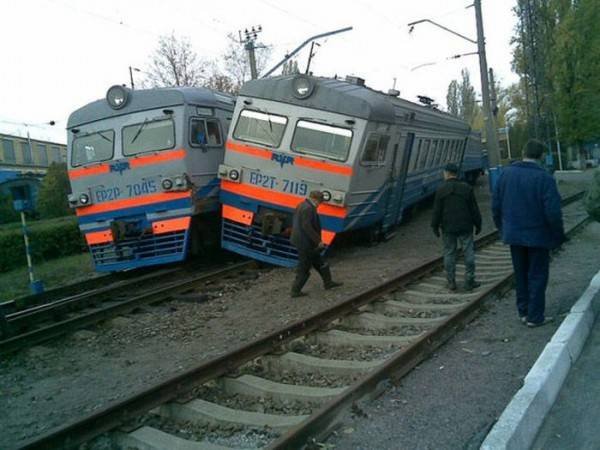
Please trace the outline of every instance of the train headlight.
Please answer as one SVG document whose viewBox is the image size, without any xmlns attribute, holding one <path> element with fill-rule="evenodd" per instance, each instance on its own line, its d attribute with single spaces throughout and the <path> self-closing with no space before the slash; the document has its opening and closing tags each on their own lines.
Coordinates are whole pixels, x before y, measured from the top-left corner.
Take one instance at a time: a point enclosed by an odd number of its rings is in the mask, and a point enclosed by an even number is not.
<svg viewBox="0 0 600 450">
<path fill-rule="evenodd" d="M 240 176 L 239 170 L 233 169 L 229 171 L 228 176 L 232 181 L 236 181 L 239 180 Z"/>
<path fill-rule="evenodd" d="M 343 203 L 344 199 L 344 195 L 341 193 L 337 193 L 333 195 L 333 202 L 338 203 Z"/>
<path fill-rule="evenodd" d="M 301 99 L 305 99 L 309 97 L 313 93 L 315 85 L 311 78 L 305 75 L 299 75 L 294 78 L 292 82 L 293 94 L 296 98 Z"/>
<path fill-rule="evenodd" d="M 129 97 L 129 90 L 122 86 L 118 85 L 114 85 L 107 90 L 106 99 L 110 107 L 114 109 L 119 109 L 123 108 L 126 104 Z"/>
<path fill-rule="evenodd" d="M 164 191 L 165 190 L 171 190 L 173 186 L 173 182 L 171 179 L 167 178 L 166 178 L 162 180 L 161 185 Z"/>
<path fill-rule="evenodd" d="M 185 184 L 185 178 L 181 176 L 176 176 L 174 180 L 175 186 L 179 187 L 183 187 Z"/>
<path fill-rule="evenodd" d="M 324 203 L 325 202 L 329 202 L 331 200 L 332 196 L 330 192 L 328 191 L 322 191 L 322 195 Z"/>
<path fill-rule="evenodd" d="M 87 205 L 89 202 L 89 196 L 86 194 L 81 194 L 79 197 L 79 203 L 83 205 Z"/>
</svg>

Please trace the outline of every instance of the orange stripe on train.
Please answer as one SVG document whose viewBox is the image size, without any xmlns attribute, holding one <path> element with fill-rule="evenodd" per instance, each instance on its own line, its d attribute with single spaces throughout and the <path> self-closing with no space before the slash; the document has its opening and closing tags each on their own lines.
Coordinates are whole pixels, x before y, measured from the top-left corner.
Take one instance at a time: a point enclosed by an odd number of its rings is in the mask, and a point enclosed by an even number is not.
<svg viewBox="0 0 600 450">
<path fill-rule="evenodd" d="M 191 197 L 190 191 L 183 192 L 176 192 L 152 194 L 148 195 L 125 199 L 105 202 L 82 207 L 76 209 L 77 216 L 84 216 L 99 213 L 112 211 L 120 209 L 142 206 L 160 202 L 182 199 Z"/>
<path fill-rule="evenodd" d="M 153 234 L 161 234 L 166 233 L 186 230 L 189 228 L 191 221 L 191 216 L 179 218 L 157 221 L 152 223 Z"/>
<path fill-rule="evenodd" d="M 105 230 L 103 231 L 91 232 L 85 234 L 86 241 L 88 245 L 92 245 L 101 244 L 115 241 L 111 230 Z"/>
<path fill-rule="evenodd" d="M 331 163 L 294 155 L 294 165 L 313 170 L 318 170 L 346 176 L 351 176 L 353 172 L 352 167 L 345 165 Z M 264 159 L 272 159 L 273 151 L 263 149 L 256 147 L 231 141 L 227 141 L 226 149 Z"/>
<path fill-rule="evenodd" d="M 128 162 L 129 162 L 131 168 L 135 168 L 154 164 L 158 164 L 175 160 L 185 159 L 186 155 L 186 151 L 182 149 L 163 151 L 159 153 L 147 155 L 143 155 L 129 158 Z M 70 179 L 106 174 L 110 172 L 110 163 L 103 163 L 96 165 L 87 167 L 83 167 L 69 170 L 68 174 Z"/>
<path fill-rule="evenodd" d="M 222 217 L 245 225 L 251 225 L 253 220 L 254 212 L 248 211 L 224 204 L 222 207 Z"/>
<path fill-rule="evenodd" d="M 221 189 L 236 194 L 241 195 L 266 202 L 295 209 L 297 205 L 306 198 L 290 194 L 284 193 L 242 183 L 234 183 L 226 180 L 222 180 Z M 345 218 L 347 214 L 346 208 L 322 203 L 318 209 L 318 213 L 325 215 L 341 218 Z"/>
</svg>

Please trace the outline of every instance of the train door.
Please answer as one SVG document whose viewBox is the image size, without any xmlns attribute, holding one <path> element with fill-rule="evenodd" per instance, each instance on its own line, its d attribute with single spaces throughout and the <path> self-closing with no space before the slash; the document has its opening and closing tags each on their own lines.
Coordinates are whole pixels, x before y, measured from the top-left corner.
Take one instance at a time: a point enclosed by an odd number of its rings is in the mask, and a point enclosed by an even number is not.
<svg viewBox="0 0 600 450">
<path fill-rule="evenodd" d="M 407 135 L 399 138 L 394 146 L 393 164 L 390 169 L 389 176 L 389 184 L 384 221 L 384 230 L 391 228 L 400 220 L 402 211 L 402 201 L 404 190 L 406 176 L 415 137 L 414 133 L 407 133 Z"/>
</svg>

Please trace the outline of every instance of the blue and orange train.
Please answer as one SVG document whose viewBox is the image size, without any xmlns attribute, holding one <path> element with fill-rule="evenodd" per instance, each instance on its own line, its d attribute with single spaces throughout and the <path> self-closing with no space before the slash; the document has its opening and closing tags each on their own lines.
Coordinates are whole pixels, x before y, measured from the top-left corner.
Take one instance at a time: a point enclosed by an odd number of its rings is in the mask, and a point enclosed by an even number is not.
<svg viewBox="0 0 600 450">
<path fill-rule="evenodd" d="M 220 166 L 222 214 L 222 248 L 269 263 L 290 267 L 296 265 L 297 253 L 289 241 L 293 210 L 312 189 L 324 192 L 325 201 L 318 209 L 323 229 L 322 241 L 329 246 L 339 233 L 368 228 L 380 235 L 389 232 L 416 203 L 433 194 L 442 180 L 442 167 L 450 161 L 462 166 L 463 177 L 473 180 L 486 167 L 486 157 L 479 138 L 466 123 L 429 105 L 420 105 L 398 98 L 398 91 L 383 93 L 367 88 L 361 78 L 333 79 L 299 75 L 291 75 L 250 81 L 244 85 L 238 97 L 226 149 L 224 163 Z"/>
<path fill-rule="evenodd" d="M 68 166 L 72 192 L 68 200 L 75 210 L 97 271 L 115 271 L 184 260 L 189 249 L 196 249 L 210 232 L 211 224 L 218 224 L 218 189 L 217 167 L 223 161 L 224 145 L 235 102 L 232 96 L 202 88 L 170 88 L 133 91 L 122 86 L 112 86 L 104 99 L 95 101 L 73 112 L 68 119 Z"/>
</svg>

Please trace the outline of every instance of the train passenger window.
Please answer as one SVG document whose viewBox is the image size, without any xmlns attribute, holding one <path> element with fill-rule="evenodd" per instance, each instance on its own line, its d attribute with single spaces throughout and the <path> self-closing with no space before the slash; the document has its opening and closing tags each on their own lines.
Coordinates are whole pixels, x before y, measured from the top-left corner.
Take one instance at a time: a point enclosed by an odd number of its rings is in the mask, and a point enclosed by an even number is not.
<svg viewBox="0 0 600 450">
<path fill-rule="evenodd" d="M 191 132 L 190 141 L 193 146 L 207 145 L 206 124 L 204 120 L 192 119 L 191 124 Z"/>
<path fill-rule="evenodd" d="M 447 152 L 449 147 L 450 141 L 446 139 L 444 140 L 443 141 L 443 147 L 439 153 L 439 158 L 436 162 L 436 166 L 439 166 L 444 164 L 446 160 L 447 156 Z"/>
<path fill-rule="evenodd" d="M 431 146 L 428 159 L 426 165 L 427 169 L 433 167 L 433 164 L 438 152 L 438 143 L 440 142 L 436 139 L 437 140 L 433 140 Z"/>
<path fill-rule="evenodd" d="M 208 145 L 213 146 L 222 146 L 222 140 L 218 121 L 212 120 L 207 120 Z"/>
<path fill-rule="evenodd" d="M 425 139 L 423 143 L 420 153 L 419 165 L 418 168 L 421 169 L 425 168 L 425 164 L 426 164 L 430 146 L 431 142 L 429 139 Z"/>
<path fill-rule="evenodd" d="M 191 130 L 190 137 L 191 146 L 199 146 L 203 145 L 214 146 L 222 146 L 222 141 L 219 123 L 215 120 L 192 119 L 190 129 Z"/>
<path fill-rule="evenodd" d="M 389 136 L 385 136 L 373 134 L 367 140 L 361 161 L 361 164 L 366 165 L 381 165 L 385 162 L 386 151 L 390 138 Z"/>
<path fill-rule="evenodd" d="M 350 129 L 316 123 L 305 120 L 298 120 L 292 141 L 291 147 L 294 152 L 308 154 L 325 157 L 333 160 L 344 161 L 347 159 L 353 134 Z"/>
<path fill-rule="evenodd" d="M 114 140 L 115 134 L 113 130 L 101 131 L 85 135 L 77 136 L 73 141 L 71 151 L 71 164 L 73 167 L 112 159 L 114 151 Z"/>
<path fill-rule="evenodd" d="M 436 156 L 433 162 L 433 167 L 438 167 L 440 164 L 441 159 L 443 155 L 443 153 L 445 149 L 446 141 L 444 140 L 439 140 L 438 149 L 436 153 Z"/>
<path fill-rule="evenodd" d="M 147 152 L 165 150 L 175 147 L 175 127 L 172 119 L 161 119 L 153 121 L 145 121 L 142 123 L 123 127 L 122 134 L 123 155 L 127 156 Z"/>
<path fill-rule="evenodd" d="M 279 146 L 288 120 L 287 117 L 250 110 L 243 110 L 238 117 L 233 136 L 236 139 L 247 141 L 274 147 Z"/>
<path fill-rule="evenodd" d="M 410 172 L 414 172 L 417 168 L 417 165 L 420 151 L 422 144 L 422 140 L 418 138 L 418 142 L 414 143 L 410 158 L 409 167 Z"/>
</svg>

